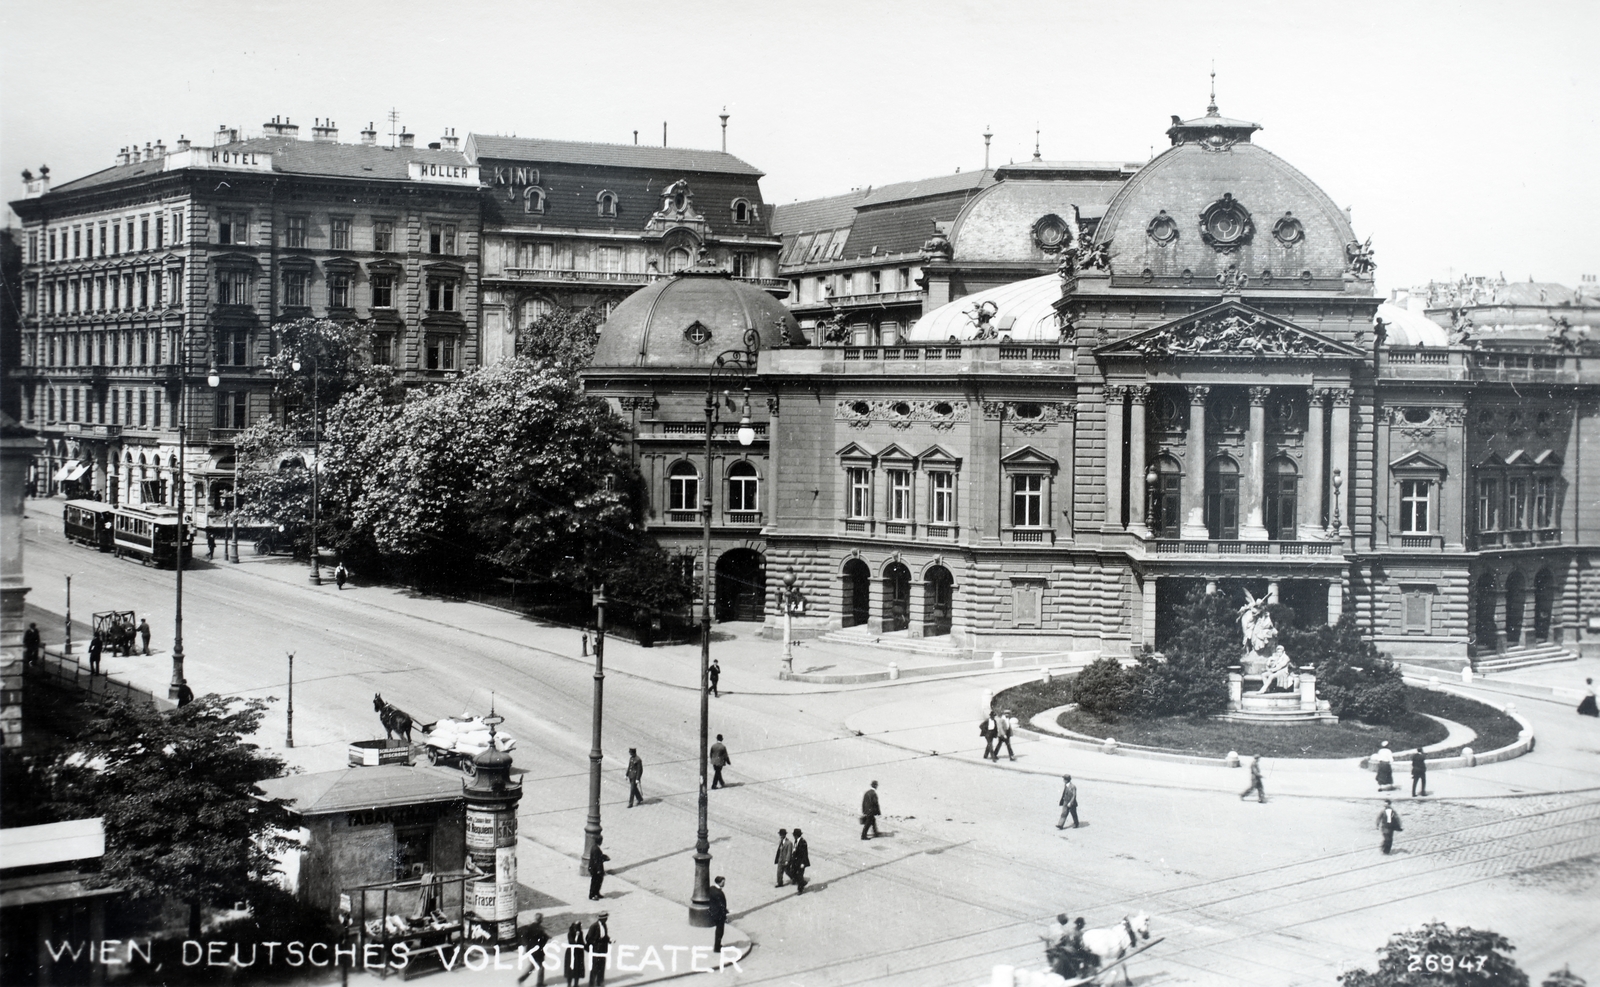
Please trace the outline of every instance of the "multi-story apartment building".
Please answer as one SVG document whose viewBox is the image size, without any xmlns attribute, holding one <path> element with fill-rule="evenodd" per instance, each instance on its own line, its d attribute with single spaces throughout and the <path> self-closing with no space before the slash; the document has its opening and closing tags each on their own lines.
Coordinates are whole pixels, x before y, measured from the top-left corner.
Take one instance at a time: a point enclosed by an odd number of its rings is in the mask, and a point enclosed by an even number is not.
<svg viewBox="0 0 1600 987">
<path fill-rule="evenodd" d="M 759 187 L 760 171 L 727 152 L 670 147 L 599 144 L 473 134 L 467 140 L 466 155 L 480 171 L 484 187 L 483 299 L 484 360 L 491 363 L 514 353 L 518 331 L 555 306 L 570 308 L 600 307 L 607 315 L 615 304 L 644 285 L 701 263 L 702 255 L 734 276 L 780 296 L 787 292 L 788 282 L 777 277 L 778 243 Z"/>
<path fill-rule="evenodd" d="M 232 481 L 232 437 L 253 420 L 278 411 L 262 362 L 274 349 L 273 324 L 308 316 L 372 322 L 372 360 L 394 365 L 402 379 L 415 382 L 447 378 L 477 360 L 477 299 L 480 217 L 478 173 L 449 135 L 423 149 L 404 133 L 394 147 L 379 146 L 370 126 L 357 144 L 341 143 L 332 121 L 318 121 L 309 140 L 300 140 L 298 125 L 274 118 L 259 137 L 242 138 L 236 129 L 220 128 L 210 147 L 149 145 L 123 149 L 108 169 L 52 187 L 47 173 L 26 178 L 26 195 L 11 205 L 23 221 L 23 319 L 21 352 L 22 420 L 46 441 L 32 481 L 36 494 L 63 489 L 116 502 L 161 502 L 196 509 L 197 524 L 205 524 L 205 507 L 222 505 Z M 183 425 L 186 491 L 172 489 Z"/>
</svg>

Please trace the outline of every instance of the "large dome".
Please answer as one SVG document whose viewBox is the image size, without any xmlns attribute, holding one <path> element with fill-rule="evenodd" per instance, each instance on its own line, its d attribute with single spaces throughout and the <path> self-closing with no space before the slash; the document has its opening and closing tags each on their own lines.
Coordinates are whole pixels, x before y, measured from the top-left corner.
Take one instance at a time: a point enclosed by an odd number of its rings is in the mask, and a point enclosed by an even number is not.
<svg viewBox="0 0 1600 987">
<path fill-rule="evenodd" d="M 784 326 L 792 339 L 801 339 L 798 323 L 782 304 L 764 289 L 731 278 L 724 272 L 690 271 L 642 288 L 618 304 L 601 328 L 592 367 L 707 367 L 725 350 L 743 348 L 745 330 L 753 328 L 759 333 L 761 350 L 782 347 Z"/>
<path fill-rule="evenodd" d="M 1319 187 L 1293 166 L 1249 141 L 1256 125 L 1209 117 L 1173 125 L 1174 144 L 1128 180 L 1113 200 L 1093 237 L 1098 241 L 1110 240 L 1111 273 L 1119 279 L 1136 278 L 1155 288 L 1209 281 L 1232 266 L 1250 278 L 1251 288 L 1328 290 L 1342 284 L 1349 259 L 1345 248 L 1357 239 L 1347 217 Z"/>
</svg>

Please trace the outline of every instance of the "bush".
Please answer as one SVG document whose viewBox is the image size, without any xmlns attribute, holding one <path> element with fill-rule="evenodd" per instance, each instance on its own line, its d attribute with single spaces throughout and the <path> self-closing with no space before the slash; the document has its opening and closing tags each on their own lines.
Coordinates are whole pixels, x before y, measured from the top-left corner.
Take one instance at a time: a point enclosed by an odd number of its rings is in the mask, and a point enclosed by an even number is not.
<svg viewBox="0 0 1600 987">
<path fill-rule="evenodd" d="M 1133 713 L 1141 717 L 1148 718 L 1177 715 L 1202 716 L 1225 711 L 1228 698 L 1228 689 L 1225 673 L 1212 669 L 1205 663 L 1180 652 L 1175 652 L 1164 661 L 1154 655 L 1147 654 L 1140 657 L 1138 666 L 1133 671 L 1135 690 Z"/>
<path fill-rule="evenodd" d="M 1301 630 L 1290 625 L 1280 625 L 1280 640 L 1296 665 L 1315 667 L 1318 697 L 1326 699 L 1335 715 L 1374 724 L 1395 722 L 1409 710 L 1401 671 L 1361 635 L 1351 614 L 1345 613 L 1336 625 Z"/>
<path fill-rule="evenodd" d="M 1343 987 L 1489 987 L 1527 987 L 1529 979 L 1509 956 L 1515 949 L 1505 937 L 1491 931 L 1463 927 L 1452 929 L 1440 922 L 1431 922 L 1421 928 L 1394 934 L 1379 952 L 1378 968 L 1374 973 L 1358 968 L 1341 974 L 1337 978 Z"/>
<path fill-rule="evenodd" d="M 1115 658 L 1103 657 L 1093 662 L 1078 674 L 1074 682 L 1073 699 L 1083 711 L 1105 722 L 1115 722 L 1119 716 L 1133 709 L 1137 683 L 1127 670 L 1123 669 Z"/>
</svg>

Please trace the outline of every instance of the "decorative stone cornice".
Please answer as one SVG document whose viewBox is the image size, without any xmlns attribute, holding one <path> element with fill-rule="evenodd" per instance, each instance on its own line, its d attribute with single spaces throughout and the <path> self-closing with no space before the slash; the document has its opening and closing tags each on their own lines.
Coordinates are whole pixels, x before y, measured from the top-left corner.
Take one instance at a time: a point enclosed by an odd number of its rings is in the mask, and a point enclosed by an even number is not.
<svg viewBox="0 0 1600 987">
<path fill-rule="evenodd" d="M 1249 401 L 1252 406 L 1265 406 L 1271 394 L 1271 388 L 1266 386 L 1253 386 L 1248 389 Z"/>
</svg>

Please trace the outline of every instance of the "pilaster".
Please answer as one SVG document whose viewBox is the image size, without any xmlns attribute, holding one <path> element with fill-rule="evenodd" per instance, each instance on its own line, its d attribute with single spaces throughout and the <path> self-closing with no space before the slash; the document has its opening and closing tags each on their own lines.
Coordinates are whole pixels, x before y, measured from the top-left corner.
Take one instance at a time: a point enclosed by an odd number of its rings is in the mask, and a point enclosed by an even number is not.
<svg viewBox="0 0 1600 987">
<path fill-rule="evenodd" d="M 1206 457 L 1206 402 L 1211 389 L 1210 385 L 1192 385 L 1187 388 L 1189 397 L 1189 423 L 1186 441 L 1186 459 L 1183 483 L 1183 497 L 1185 512 L 1181 533 L 1183 539 L 1207 539 L 1209 535 L 1204 516 Z"/>
<path fill-rule="evenodd" d="M 1268 532 L 1264 526 L 1263 515 L 1265 432 L 1265 405 L 1272 391 L 1269 387 L 1257 386 L 1248 388 L 1249 402 L 1249 421 L 1245 452 L 1246 461 L 1241 492 L 1243 520 L 1240 526 L 1240 540 L 1268 540 Z"/>
</svg>

